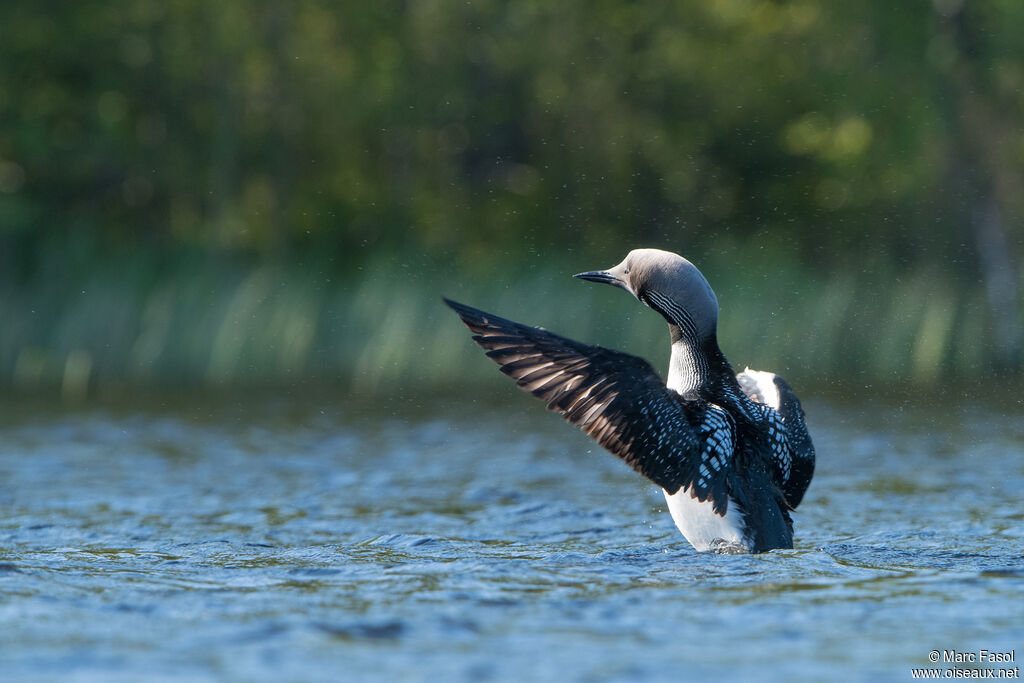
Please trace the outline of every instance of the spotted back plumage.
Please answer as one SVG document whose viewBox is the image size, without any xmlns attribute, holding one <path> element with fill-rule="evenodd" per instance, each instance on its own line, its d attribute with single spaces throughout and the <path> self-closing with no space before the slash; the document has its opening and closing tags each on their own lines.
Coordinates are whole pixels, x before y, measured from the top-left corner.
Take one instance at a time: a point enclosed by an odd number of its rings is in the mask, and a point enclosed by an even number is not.
<svg viewBox="0 0 1024 683">
<path fill-rule="evenodd" d="M 776 480 L 790 509 L 796 509 L 802 500 L 813 476 L 815 464 L 815 451 L 804 418 L 804 411 L 792 388 L 785 380 L 773 373 L 753 371 L 748 368 L 737 376 L 738 384 L 760 413 L 767 427 L 771 446 L 771 456 Z"/>
</svg>

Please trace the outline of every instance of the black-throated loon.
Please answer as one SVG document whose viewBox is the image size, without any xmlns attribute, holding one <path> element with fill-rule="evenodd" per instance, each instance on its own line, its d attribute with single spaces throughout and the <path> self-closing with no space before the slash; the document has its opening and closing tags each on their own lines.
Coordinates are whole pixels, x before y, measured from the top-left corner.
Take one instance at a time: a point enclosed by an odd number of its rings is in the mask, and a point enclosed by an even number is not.
<svg viewBox="0 0 1024 683">
<path fill-rule="evenodd" d="M 679 530 L 698 551 L 760 552 L 776 548 L 792 548 L 793 529 L 789 513 L 800 503 L 813 475 L 815 455 L 800 403 L 787 383 L 772 373 L 748 369 L 736 376 L 717 343 L 718 300 L 706 279 L 692 263 L 676 254 L 654 249 L 637 249 L 612 269 L 580 273 L 573 277 L 623 288 L 667 319 L 672 343 L 668 380 L 664 383 L 645 360 L 628 354 L 571 340 L 539 328 L 524 325 L 445 299 L 474 334 L 473 340 L 523 389 L 536 396 L 664 490 L 670 513 Z"/>
</svg>

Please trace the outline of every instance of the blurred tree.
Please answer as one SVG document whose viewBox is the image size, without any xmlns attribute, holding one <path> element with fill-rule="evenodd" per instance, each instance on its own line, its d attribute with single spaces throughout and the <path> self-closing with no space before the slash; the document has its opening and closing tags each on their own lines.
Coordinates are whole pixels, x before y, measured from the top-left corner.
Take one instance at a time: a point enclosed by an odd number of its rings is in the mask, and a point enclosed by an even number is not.
<svg viewBox="0 0 1024 683">
<path fill-rule="evenodd" d="M 1024 152 L 1024 132 L 1021 117 L 1021 91 L 1024 84 L 1024 46 L 1016 35 L 1006 35 L 999 26 L 1020 26 L 1024 18 L 1024 8 L 1015 3 L 967 6 L 963 1 L 936 1 L 937 24 L 932 49 L 945 79 L 950 115 L 950 127 L 956 141 L 951 150 L 950 184 L 959 188 L 964 201 L 955 216 L 967 234 L 965 241 L 974 246 L 994 325 L 994 361 L 1002 368 L 1018 367 L 1022 351 L 1022 334 L 1018 298 L 1017 239 L 1011 241 L 1006 216 L 1024 216 L 1024 168 L 1021 163 Z"/>
<path fill-rule="evenodd" d="M 284 258 L 289 254 L 324 253 L 344 268 L 373 253 L 422 253 L 484 268 L 498 258 L 574 248 L 605 258 L 639 242 L 703 251 L 753 239 L 822 269 L 849 262 L 851 252 L 870 263 L 937 264 L 967 283 L 981 274 L 992 287 L 992 306 L 1005 321 L 1015 307 L 1021 185 L 1022 10 L 1011 0 L 833 3 L 816 0 L 652 0 L 648 2 L 386 0 L 353 4 L 314 0 L 213 4 L 187 0 L 136 0 L 112 6 L 54 1 L 6 4 L 0 11 L 0 242 L 7 271 L 32 269 L 33 253 L 73 241 L 85 253 L 128 247 Z M 1020 345 L 1019 324 L 1002 332 L 1009 353 Z M 978 256 L 964 259 L 964 244 Z"/>
</svg>

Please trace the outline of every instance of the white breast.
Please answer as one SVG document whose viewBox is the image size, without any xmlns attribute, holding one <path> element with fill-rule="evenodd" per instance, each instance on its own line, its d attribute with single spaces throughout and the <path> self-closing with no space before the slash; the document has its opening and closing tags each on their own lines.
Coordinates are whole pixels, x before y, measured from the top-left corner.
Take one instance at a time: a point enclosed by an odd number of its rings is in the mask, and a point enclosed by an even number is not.
<svg viewBox="0 0 1024 683">
<path fill-rule="evenodd" d="M 694 547 L 698 551 L 735 549 L 750 552 L 750 542 L 745 538 L 743 514 L 739 510 L 737 504 L 730 498 L 727 512 L 724 517 L 714 513 L 711 501 L 701 502 L 691 496 L 689 488 L 678 490 L 675 494 L 665 493 L 670 513 L 679 530 Z"/>
</svg>

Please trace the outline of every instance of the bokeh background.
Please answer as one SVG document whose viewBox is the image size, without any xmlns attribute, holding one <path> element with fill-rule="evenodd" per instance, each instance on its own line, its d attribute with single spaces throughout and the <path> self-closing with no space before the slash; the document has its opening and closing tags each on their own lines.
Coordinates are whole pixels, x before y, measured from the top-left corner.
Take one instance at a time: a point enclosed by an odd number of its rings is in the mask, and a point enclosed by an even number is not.
<svg viewBox="0 0 1024 683">
<path fill-rule="evenodd" d="M 982 383 L 1021 370 L 1020 251 L 1024 202 L 1024 3 L 1009 0 L 832 3 L 824 0 L 562 0 L 264 1 L 131 0 L 115 3 L 5 3 L 0 12 L 0 385 L 19 392 L 56 392 L 71 400 L 128 387 L 325 386 L 360 392 L 447 388 L 500 377 L 472 348 L 441 295 L 662 361 L 668 351 L 662 321 L 618 292 L 567 279 L 570 273 L 613 265 L 633 246 L 677 250 L 700 266 L 720 295 L 722 347 L 737 366 L 770 367 L 807 386 L 910 386 L 926 391 L 940 382 Z"/>
</svg>

